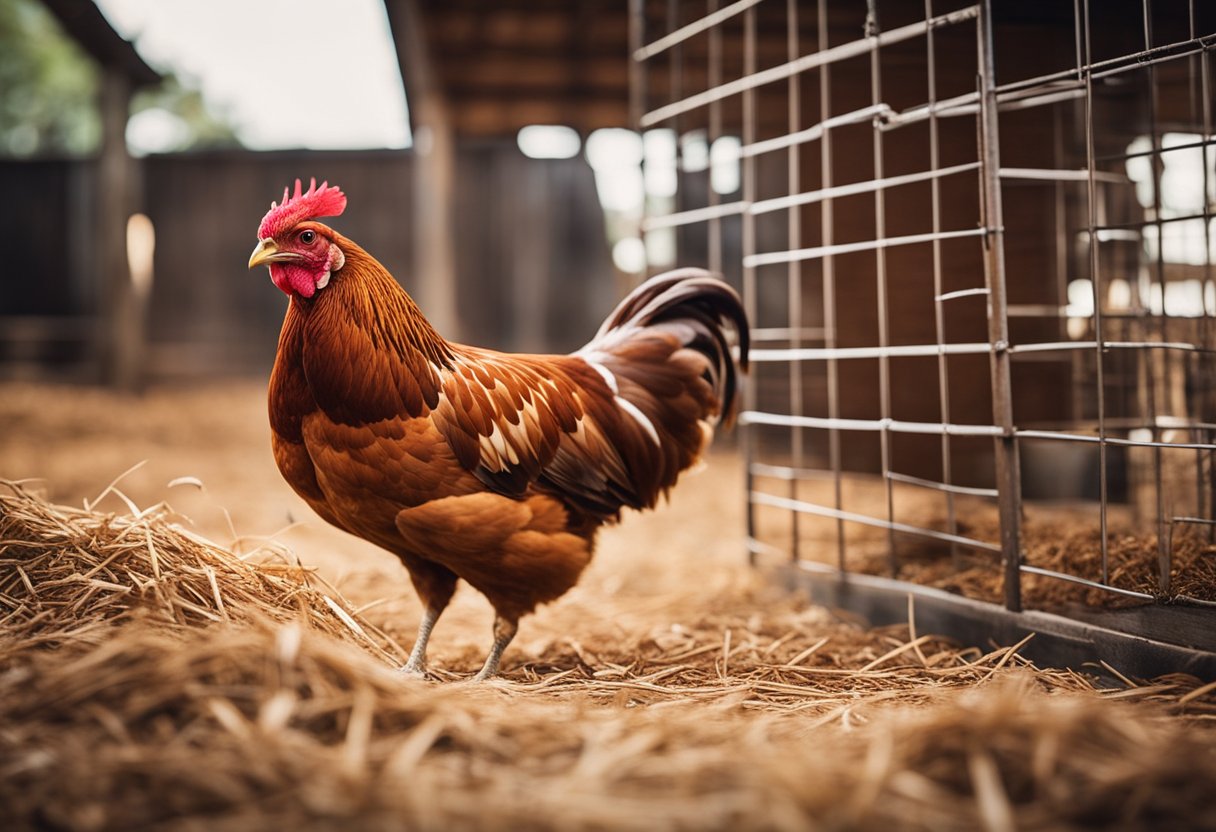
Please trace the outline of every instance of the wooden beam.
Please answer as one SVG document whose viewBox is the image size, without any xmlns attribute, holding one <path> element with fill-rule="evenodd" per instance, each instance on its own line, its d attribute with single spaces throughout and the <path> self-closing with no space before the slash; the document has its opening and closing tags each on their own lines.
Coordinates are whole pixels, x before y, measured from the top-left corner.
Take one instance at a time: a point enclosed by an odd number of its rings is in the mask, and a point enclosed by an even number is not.
<svg viewBox="0 0 1216 832">
<path fill-rule="evenodd" d="M 484 136 L 511 136 L 522 127 L 534 124 L 565 124 L 584 134 L 602 127 L 628 127 L 628 101 L 624 100 L 608 103 L 594 103 L 582 102 L 574 109 L 560 101 L 551 98 L 512 102 L 497 98 L 466 101 L 453 112 L 453 124 L 461 134 Z"/>
<path fill-rule="evenodd" d="M 615 58 L 584 60 L 580 72 L 574 72 L 569 56 L 542 58 L 517 56 L 513 57 L 470 57 L 466 60 L 444 59 L 438 65 L 439 75 L 445 89 L 451 85 L 483 85 L 500 89 L 518 85 L 538 84 L 571 86 L 582 84 L 610 84 L 627 80 L 627 57 L 622 55 Z"/>
<path fill-rule="evenodd" d="M 455 263 L 454 196 L 455 160 L 455 131 L 449 104 L 437 74 L 424 28 L 425 22 L 417 0 L 387 0 L 386 7 L 406 90 L 417 160 L 414 194 L 414 226 L 415 273 L 413 283 L 418 302 L 429 319 L 445 337 L 460 338 L 460 329 L 457 308 L 457 279 Z"/>
<path fill-rule="evenodd" d="M 628 97 L 628 84 L 598 85 L 586 85 L 574 90 L 567 85 L 556 83 L 533 82 L 526 84 L 495 84 L 483 85 L 468 83 L 455 84 L 446 88 L 449 101 L 454 105 L 469 101 L 485 99 L 499 99 L 510 102 L 535 100 L 548 101 L 561 101 L 567 106 L 579 106 L 584 102 L 592 104 L 619 102 L 626 102 Z"/>
<path fill-rule="evenodd" d="M 134 88 L 157 85 L 162 79 L 160 75 L 145 63 L 134 47 L 114 30 L 96 5 L 88 0 L 42 0 L 44 4 L 58 20 L 64 31 L 96 61 L 104 68 L 120 72 Z"/>
<path fill-rule="evenodd" d="M 102 366 L 106 382 L 119 389 L 134 392 L 143 387 L 147 347 L 147 294 L 136 287 L 131 277 L 127 247 L 127 223 L 135 204 L 136 164 L 126 151 L 125 134 L 130 105 L 131 85 L 128 76 L 120 70 L 108 67 L 102 71 L 99 95 L 102 127 L 102 143 L 98 166 L 96 222 L 102 292 Z"/>
<path fill-rule="evenodd" d="M 488 3 L 483 0 L 423 0 L 421 6 L 428 19 L 453 12 L 475 13 L 484 15 L 488 12 L 512 12 L 533 15 L 540 15 L 557 12 L 567 12 L 575 0 L 496 0 L 492 3 Z M 616 13 L 620 5 L 619 0 L 576 0 L 605 13 Z"/>
</svg>

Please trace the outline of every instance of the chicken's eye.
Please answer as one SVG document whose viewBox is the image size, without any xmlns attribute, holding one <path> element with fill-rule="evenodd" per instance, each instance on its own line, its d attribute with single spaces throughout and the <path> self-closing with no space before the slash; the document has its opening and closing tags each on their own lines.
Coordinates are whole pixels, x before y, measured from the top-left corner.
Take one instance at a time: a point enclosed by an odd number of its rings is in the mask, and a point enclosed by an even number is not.
<svg viewBox="0 0 1216 832">
<path fill-rule="evenodd" d="M 316 237 L 316 233 L 311 230 L 306 230 L 300 233 L 300 241 L 306 245 L 312 244 Z"/>
</svg>

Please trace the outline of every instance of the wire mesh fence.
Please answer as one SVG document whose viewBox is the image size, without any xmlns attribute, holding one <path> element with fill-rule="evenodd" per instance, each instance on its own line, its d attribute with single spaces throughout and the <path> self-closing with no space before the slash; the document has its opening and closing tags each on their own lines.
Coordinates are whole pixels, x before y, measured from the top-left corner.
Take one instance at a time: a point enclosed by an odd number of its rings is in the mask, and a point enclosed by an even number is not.
<svg viewBox="0 0 1216 832">
<path fill-rule="evenodd" d="M 1209 606 L 1216 602 L 1216 493 L 1212 479 L 1216 418 L 1213 261 L 1216 194 L 1212 53 L 1216 46 L 1216 6 L 1196 0 L 1091 0 L 951 2 L 947 0 L 631 0 L 633 117 L 644 133 L 648 215 L 644 228 L 651 267 L 701 263 L 741 285 L 755 331 L 754 368 L 745 411 L 751 556 L 793 561 L 801 568 L 893 576 L 1001 603 L 1009 610 L 1077 603 L 1106 608 L 1168 600 Z"/>
</svg>

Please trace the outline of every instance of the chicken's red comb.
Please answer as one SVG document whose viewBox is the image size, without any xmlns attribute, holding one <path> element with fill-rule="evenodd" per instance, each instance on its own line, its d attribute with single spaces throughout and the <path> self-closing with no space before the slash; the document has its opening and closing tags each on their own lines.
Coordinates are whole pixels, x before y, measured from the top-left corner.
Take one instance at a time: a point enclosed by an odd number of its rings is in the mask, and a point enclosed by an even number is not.
<svg viewBox="0 0 1216 832">
<path fill-rule="evenodd" d="M 272 237 L 304 220 L 320 217 L 330 217 L 342 214 L 346 206 L 346 196 L 336 187 L 329 187 L 326 181 L 318 189 L 314 177 L 307 192 L 302 192 L 301 180 L 296 179 L 294 195 L 285 187 L 282 204 L 272 202 L 271 208 L 262 220 L 258 232 L 258 240 Z"/>
</svg>

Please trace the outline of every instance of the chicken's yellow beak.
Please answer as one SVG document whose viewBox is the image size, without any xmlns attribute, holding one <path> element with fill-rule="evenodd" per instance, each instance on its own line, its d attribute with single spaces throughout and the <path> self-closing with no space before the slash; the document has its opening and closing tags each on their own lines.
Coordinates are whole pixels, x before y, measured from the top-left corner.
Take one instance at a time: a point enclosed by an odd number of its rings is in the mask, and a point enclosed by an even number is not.
<svg viewBox="0 0 1216 832">
<path fill-rule="evenodd" d="M 274 240 L 269 238 L 260 241 L 252 253 L 247 266 L 252 269 L 262 265 L 266 265 L 277 260 L 284 259 Z"/>
</svg>

